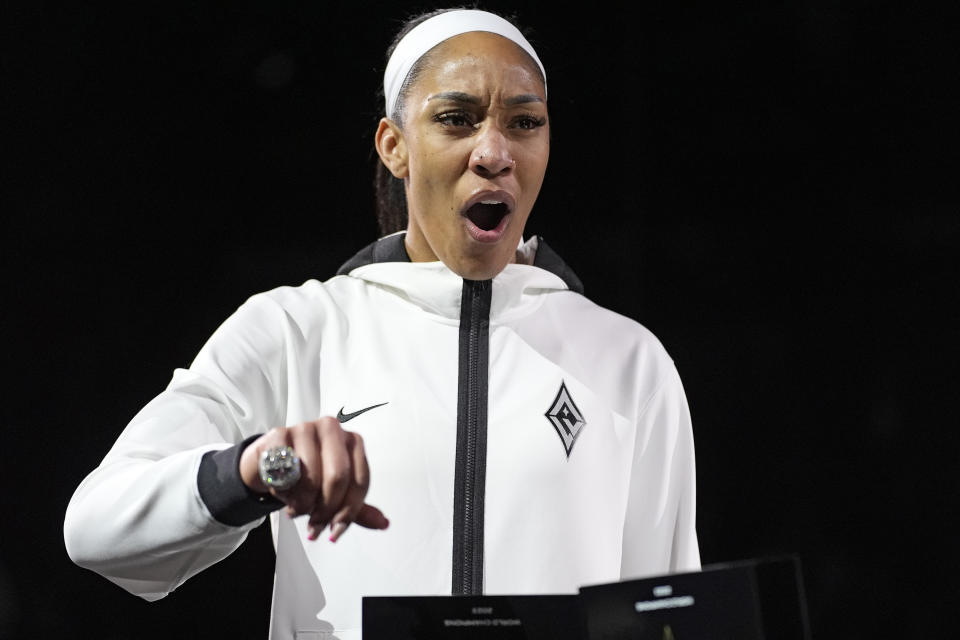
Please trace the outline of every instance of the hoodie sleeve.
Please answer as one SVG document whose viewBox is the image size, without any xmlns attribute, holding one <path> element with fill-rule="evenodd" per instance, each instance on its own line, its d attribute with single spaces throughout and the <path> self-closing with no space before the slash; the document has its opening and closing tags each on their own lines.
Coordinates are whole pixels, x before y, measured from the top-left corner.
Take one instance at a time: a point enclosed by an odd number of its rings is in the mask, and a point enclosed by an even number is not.
<svg viewBox="0 0 960 640">
<path fill-rule="evenodd" d="M 700 558 L 695 524 L 696 512 L 696 481 L 693 437 L 689 409 L 679 376 L 670 362 L 669 373 L 641 410 L 638 422 L 624 531 L 621 567 L 621 576 L 625 579 L 668 573 L 676 573 L 700 570 Z"/>
<path fill-rule="evenodd" d="M 177 369 L 167 389 L 151 401 L 131 421 L 98 467 L 81 482 L 68 505 L 64 526 L 65 547 L 73 562 L 100 574 L 129 591 L 150 601 L 162 598 L 194 574 L 228 556 L 263 519 L 263 515 L 280 504 L 264 503 L 245 491 L 235 465 L 244 442 L 282 423 L 285 412 L 285 363 L 287 343 L 283 309 L 267 296 L 255 296 L 237 310 L 213 335 L 188 369 Z"/>
</svg>

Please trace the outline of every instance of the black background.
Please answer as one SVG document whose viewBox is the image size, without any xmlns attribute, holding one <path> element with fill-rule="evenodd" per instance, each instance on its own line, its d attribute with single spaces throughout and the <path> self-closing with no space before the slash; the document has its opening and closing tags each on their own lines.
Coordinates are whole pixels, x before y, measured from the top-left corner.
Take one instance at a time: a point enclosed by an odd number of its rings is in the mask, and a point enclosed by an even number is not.
<svg viewBox="0 0 960 640">
<path fill-rule="evenodd" d="M 550 170 L 527 230 L 543 235 L 584 280 L 589 297 L 653 329 L 676 361 L 692 407 L 698 459 L 698 527 L 704 564 L 791 551 L 802 557 L 814 638 L 943 638 L 957 602 L 957 356 L 956 259 L 960 247 L 955 22 L 932 10 L 873 2 L 672 2 L 632 14 L 611 6 L 489 2 L 485 8 L 518 12 L 548 70 L 553 139 Z M 385 46 L 406 13 L 429 7 L 395 2 L 386 6 L 249 0 L 226 3 L 141 2 L 99 7 L 86 3 L 5 3 L 2 51 L 5 369 L 3 413 L 4 524 L 0 529 L 0 638 L 110 638 L 265 637 L 273 564 L 267 527 L 260 527 L 239 551 L 156 604 L 147 604 L 69 562 L 62 545 L 62 516 L 70 496 L 137 410 L 165 386 L 174 367 L 185 366 L 219 323 L 253 292 L 332 275 L 337 266 L 377 235 L 372 206 L 372 141 Z"/>
</svg>

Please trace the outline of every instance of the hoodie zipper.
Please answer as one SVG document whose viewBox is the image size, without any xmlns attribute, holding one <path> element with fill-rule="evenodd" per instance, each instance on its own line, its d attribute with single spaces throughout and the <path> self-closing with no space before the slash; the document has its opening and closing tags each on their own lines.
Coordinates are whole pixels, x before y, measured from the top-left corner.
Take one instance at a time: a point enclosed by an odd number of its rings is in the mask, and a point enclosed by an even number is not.
<svg viewBox="0 0 960 640">
<path fill-rule="evenodd" d="M 458 400 L 457 419 L 457 441 L 454 496 L 453 559 L 452 595 L 482 595 L 483 581 L 484 508 L 486 459 L 489 343 L 489 322 L 492 287 L 492 280 L 479 281 L 463 280 L 459 334 Z"/>
</svg>

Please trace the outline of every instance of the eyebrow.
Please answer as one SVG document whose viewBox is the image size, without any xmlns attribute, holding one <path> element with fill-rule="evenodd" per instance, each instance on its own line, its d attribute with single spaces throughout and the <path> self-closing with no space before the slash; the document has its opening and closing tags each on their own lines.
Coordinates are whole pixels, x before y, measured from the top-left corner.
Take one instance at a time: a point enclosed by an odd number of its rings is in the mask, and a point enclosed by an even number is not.
<svg viewBox="0 0 960 640">
<path fill-rule="evenodd" d="M 520 94 L 522 95 L 513 96 L 508 98 L 504 101 L 507 106 L 512 106 L 534 102 L 539 102 L 543 104 L 544 100 L 535 94 Z"/>
<path fill-rule="evenodd" d="M 463 92 L 450 91 L 434 94 L 428 98 L 429 101 L 436 100 L 447 100 L 457 102 L 463 102 L 471 104 L 480 104 L 480 98 Z"/>
<path fill-rule="evenodd" d="M 478 105 L 481 101 L 479 97 L 463 92 L 451 91 L 437 93 L 428 98 L 429 101 L 436 100 L 448 100 L 452 101 Z M 514 106 L 534 102 L 539 102 L 543 104 L 544 100 L 535 94 L 521 94 L 504 99 L 505 106 Z"/>
</svg>

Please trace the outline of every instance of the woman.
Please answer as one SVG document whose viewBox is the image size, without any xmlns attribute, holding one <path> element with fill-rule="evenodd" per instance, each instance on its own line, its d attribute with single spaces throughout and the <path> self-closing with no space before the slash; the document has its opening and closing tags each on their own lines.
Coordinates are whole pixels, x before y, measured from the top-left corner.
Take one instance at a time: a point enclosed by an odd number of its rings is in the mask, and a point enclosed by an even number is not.
<svg viewBox="0 0 960 640">
<path fill-rule="evenodd" d="M 65 536 L 72 559 L 149 600 L 163 597 L 192 575 L 227 556 L 269 513 L 278 550 L 270 637 L 295 638 L 301 632 L 333 633 L 338 638 L 359 637 L 361 595 L 575 592 L 580 585 L 699 567 L 694 515 L 693 445 L 686 402 L 674 365 L 655 338 L 637 323 L 588 302 L 575 275 L 537 238 L 522 243 L 523 229 L 541 187 L 549 154 L 546 72 L 529 43 L 509 21 L 477 10 L 440 11 L 410 22 L 393 48 L 384 77 L 386 109 L 374 139 L 382 164 L 403 191 L 407 231 L 385 236 L 353 257 L 333 279 L 255 295 L 217 330 L 188 370 L 178 370 L 169 386 L 134 418 L 100 466 L 80 485 L 66 513 Z M 380 212 L 383 225 L 397 224 L 404 211 Z M 397 204 L 386 185 L 380 202 Z M 316 541 L 326 528 L 331 542 Z"/>
</svg>

